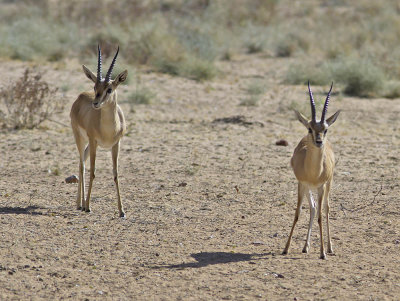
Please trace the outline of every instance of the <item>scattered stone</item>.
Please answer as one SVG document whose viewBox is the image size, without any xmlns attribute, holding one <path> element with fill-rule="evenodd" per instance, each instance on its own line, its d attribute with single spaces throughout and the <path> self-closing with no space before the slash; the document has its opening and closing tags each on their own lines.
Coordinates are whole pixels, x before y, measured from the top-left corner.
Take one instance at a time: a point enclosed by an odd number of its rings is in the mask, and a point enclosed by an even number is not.
<svg viewBox="0 0 400 301">
<path fill-rule="evenodd" d="M 283 139 L 277 141 L 276 142 L 275 144 L 279 146 L 288 146 L 288 141 L 287 141 Z"/>
<path fill-rule="evenodd" d="M 187 185 L 187 183 L 185 182 L 181 182 L 183 183 L 179 183 L 178 187 L 186 187 Z"/>
<path fill-rule="evenodd" d="M 271 274 L 277 278 L 285 278 L 282 274 L 274 273 Z"/>
<path fill-rule="evenodd" d="M 79 181 L 78 177 L 76 175 L 72 175 L 70 176 L 66 178 L 65 177 L 65 182 L 69 184 L 72 183 L 78 183 Z"/>
</svg>

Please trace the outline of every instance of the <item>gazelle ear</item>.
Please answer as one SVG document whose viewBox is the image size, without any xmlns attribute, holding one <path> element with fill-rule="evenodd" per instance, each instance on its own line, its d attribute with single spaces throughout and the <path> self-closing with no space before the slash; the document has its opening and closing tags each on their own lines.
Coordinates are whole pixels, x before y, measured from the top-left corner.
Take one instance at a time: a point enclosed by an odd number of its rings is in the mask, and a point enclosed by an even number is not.
<svg viewBox="0 0 400 301">
<path fill-rule="evenodd" d="M 296 117 L 306 128 L 308 128 L 308 124 L 309 122 L 307 118 L 302 114 L 296 110 L 294 110 Z"/>
<path fill-rule="evenodd" d="M 126 70 L 117 75 L 117 77 L 115 78 L 113 83 L 116 88 L 120 83 L 124 82 L 127 79 L 128 71 Z"/>
<path fill-rule="evenodd" d="M 326 121 L 329 126 L 335 122 L 341 111 L 339 109 L 338 111 L 326 120 Z"/>
<path fill-rule="evenodd" d="M 82 65 L 83 69 L 84 72 L 87 77 L 95 83 L 97 82 L 97 78 L 95 74 L 91 71 L 84 65 Z"/>
</svg>

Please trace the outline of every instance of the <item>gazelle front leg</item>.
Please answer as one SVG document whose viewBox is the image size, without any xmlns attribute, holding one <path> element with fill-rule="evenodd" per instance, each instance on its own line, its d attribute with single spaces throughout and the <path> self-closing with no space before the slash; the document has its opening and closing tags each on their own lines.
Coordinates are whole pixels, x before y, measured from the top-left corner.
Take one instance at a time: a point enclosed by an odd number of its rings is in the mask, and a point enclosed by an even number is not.
<svg viewBox="0 0 400 301">
<path fill-rule="evenodd" d="M 118 160 L 120 144 L 119 141 L 112 147 L 112 151 L 113 171 L 114 181 L 115 183 L 117 192 L 118 204 L 119 216 L 121 217 L 125 217 L 125 214 L 121 200 L 120 193 L 118 177 Z"/>
<path fill-rule="evenodd" d="M 291 240 L 295 226 L 299 218 L 301 211 L 301 207 L 305 192 L 305 186 L 299 182 L 298 185 L 298 201 L 293 224 L 284 250 L 282 254 L 284 255 L 288 253 L 288 250 L 290 246 Z"/>
<path fill-rule="evenodd" d="M 328 246 L 327 251 L 328 253 L 332 254 L 334 253 L 333 251 L 331 239 L 330 235 L 329 218 L 329 209 L 330 211 L 329 202 L 329 196 L 332 180 L 331 178 L 326 184 L 325 194 L 324 195 L 325 203 L 326 209 L 325 207 L 326 212 L 327 226 Z"/>
<path fill-rule="evenodd" d="M 312 226 L 316 211 L 315 204 L 311 190 L 308 190 L 308 194 L 307 197 L 309 201 L 310 211 L 310 218 L 307 236 L 306 239 L 305 245 L 302 252 L 304 253 L 308 253 L 310 246 L 310 240 L 312 228 Z"/>
<path fill-rule="evenodd" d="M 326 188 L 324 183 L 319 189 L 318 187 L 318 221 L 320 232 L 320 258 L 322 259 L 326 259 L 326 256 L 324 248 L 323 232 L 322 221 L 322 201 L 323 201 Z"/>
<path fill-rule="evenodd" d="M 79 182 L 78 192 L 77 205 L 77 209 L 80 210 L 85 210 L 85 163 L 87 159 L 89 152 L 88 153 L 89 146 L 87 145 L 83 153 L 83 155 L 80 155 L 80 162 L 79 169 L 80 167 Z"/>
<path fill-rule="evenodd" d="M 97 143 L 95 140 L 91 139 L 89 141 L 90 165 L 90 177 L 89 184 L 86 201 L 85 205 L 83 209 L 87 212 L 90 212 L 90 199 L 93 181 L 95 177 L 95 163 L 96 157 Z"/>
<path fill-rule="evenodd" d="M 78 191 L 76 203 L 76 206 L 78 210 L 82 210 L 84 207 L 85 197 L 84 197 L 85 177 L 85 163 L 82 157 L 80 157 L 79 168 L 79 174 L 78 187 Z"/>
</svg>

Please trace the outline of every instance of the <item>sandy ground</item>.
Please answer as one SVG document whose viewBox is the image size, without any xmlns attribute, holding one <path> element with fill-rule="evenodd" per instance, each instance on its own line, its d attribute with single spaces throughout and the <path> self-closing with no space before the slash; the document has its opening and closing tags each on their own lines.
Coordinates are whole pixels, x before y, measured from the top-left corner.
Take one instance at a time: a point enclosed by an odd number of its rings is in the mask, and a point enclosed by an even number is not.
<svg viewBox="0 0 400 301">
<path fill-rule="evenodd" d="M 56 85 L 68 88 L 64 112 L 35 130 L 1 131 L 0 232 L 0 300 L 104 299 L 109 300 L 394 300 L 400 299 L 400 205 L 399 201 L 400 167 L 400 100 L 347 98 L 334 93 L 329 110 L 330 115 L 340 108 L 343 112 L 327 134 L 335 149 L 337 164 L 331 196 L 331 229 L 335 254 L 324 260 L 319 260 L 319 239 L 316 219 L 313 228 L 311 250 L 307 255 L 302 253 L 309 215 L 307 201 L 295 231 L 289 255 L 281 255 L 293 220 L 297 197 L 297 184 L 289 164 L 292 151 L 306 131 L 291 112 L 294 106 L 309 116 L 307 86 L 284 86 L 281 78 L 290 62 L 256 55 L 235 57 L 233 61 L 219 63 L 224 75 L 211 82 L 199 83 L 192 80 L 145 72 L 141 76 L 141 82 L 155 92 L 156 96 L 151 105 L 136 105 L 133 109 L 124 99 L 135 87 L 135 79 L 120 89 L 120 102 L 128 123 L 128 132 L 122 142 L 120 158 L 120 185 L 127 217 L 119 219 L 113 183 L 110 151 L 98 151 L 91 214 L 75 210 L 77 184 L 65 184 L 65 177 L 78 173 L 78 156 L 69 124 L 69 109 L 78 92 L 93 89 L 76 62 L 64 67 L 45 66 L 47 79 Z M 246 87 L 254 81 L 263 81 L 268 89 L 256 107 L 238 106 L 247 95 Z M 20 75 L 25 65 L 21 63 L 0 62 L 1 85 Z M 243 115 L 250 124 L 215 123 L 214 119 Z M 314 87 L 316 100 L 323 101 L 327 87 Z M 287 139 L 288 147 L 274 145 L 278 139 Z"/>
</svg>

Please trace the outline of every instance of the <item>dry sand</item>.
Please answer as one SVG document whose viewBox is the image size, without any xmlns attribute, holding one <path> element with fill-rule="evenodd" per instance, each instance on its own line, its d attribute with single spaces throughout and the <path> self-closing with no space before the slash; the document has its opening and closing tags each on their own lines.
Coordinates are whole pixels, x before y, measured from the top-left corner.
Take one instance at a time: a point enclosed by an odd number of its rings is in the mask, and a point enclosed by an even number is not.
<svg viewBox="0 0 400 301">
<path fill-rule="evenodd" d="M 66 184 L 63 179 L 78 172 L 78 156 L 69 124 L 69 108 L 79 92 L 93 88 L 76 62 L 57 71 L 53 66 L 45 66 L 47 79 L 58 86 L 69 87 L 65 111 L 36 130 L 0 131 L 1 162 L 0 201 L 0 300 L 76 299 L 81 300 L 289 300 L 398 300 L 400 296 L 400 227 L 399 179 L 400 143 L 400 100 L 347 98 L 334 93 L 328 115 L 340 108 L 343 112 L 327 134 L 335 149 L 337 164 L 331 196 L 331 229 L 335 254 L 324 260 L 319 259 L 318 225 L 314 223 L 310 253 L 301 253 L 306 234 L 309 214 L 307 201 L 295 231 L 289 255 L 281 256 L 293 219 L 296 202 L 297 184 L 289 164 L 292 151 L 306 131 L 290 111 L 294 106 L 309 116 L 307 87 L 282 85 L 282 77 L 290 61 L 254 55 L 236 57 L 233 61 L 219 63 L 224 75 L 211 82 L 198 83 L 191 80 L 144 72 L 140 80 L 157 94 L 151 105 L 136 105 L 133 112 L 124 99 L 136 87 L 135 79 L 120 89 L 119 99 L 129 125 L 121 146 L 120 163 L 120 185 L 127 218 L 119 219 L 112 172 L 110 151 L 98 151 L 91 214 L 75 210 L 77 184 Z M 268 87 L 257 106 L 247 107 L 238 105 L 246 95 L 246 88 L 253 81 L 263 81 Z M 0 62 L 1 85 L 20 75 L 25 65 L 21 63 Z M 214 119 L 243 115 L 250 124 L 214 123 Z M 327 87 L 314 87 L 316 100 L 323 101 Z M 274 145 L 278 139 L 288 140 L 288 147 Z"/>
</svg>

